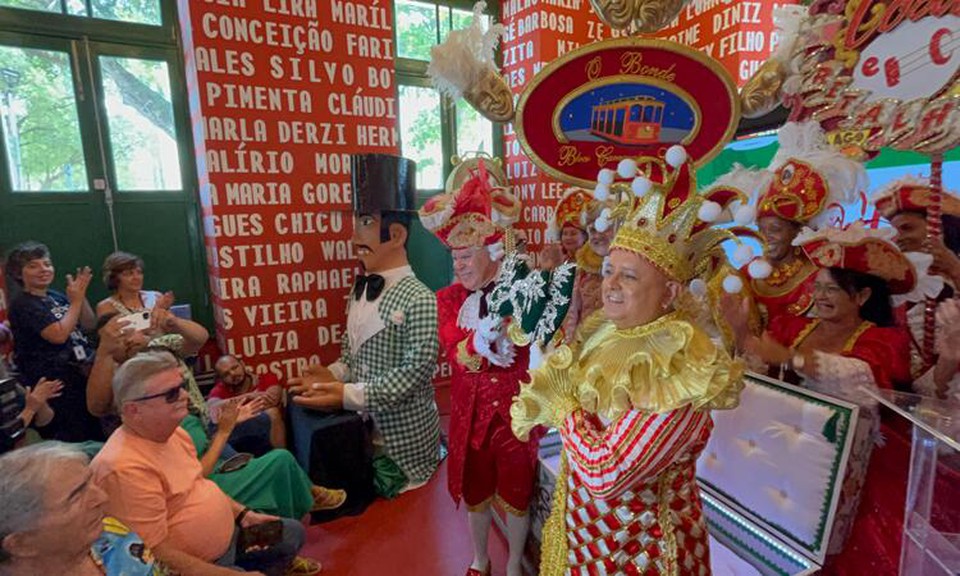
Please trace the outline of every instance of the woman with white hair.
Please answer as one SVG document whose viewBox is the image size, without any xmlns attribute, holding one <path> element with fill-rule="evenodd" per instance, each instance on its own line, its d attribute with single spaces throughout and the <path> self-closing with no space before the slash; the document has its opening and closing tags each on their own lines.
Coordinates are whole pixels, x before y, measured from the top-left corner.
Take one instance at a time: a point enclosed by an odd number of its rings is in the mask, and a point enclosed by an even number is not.
<svg viewBox="0 0 960 576">
<path fill-rule="evenodd" d="M 12 576 L 45 574 L 149 576 L 161 574 L 152 554 L 139 537 L 113 518 L 105 517 L 106 494 L 93 482 L 85 454 L 68 445 L 57 442 L 47 442 L 11 452 L 0 458 L 0 475 L 3 479 L 3 488 L 0 492 L 0 565 L 0 575 Z"/>
</svg>

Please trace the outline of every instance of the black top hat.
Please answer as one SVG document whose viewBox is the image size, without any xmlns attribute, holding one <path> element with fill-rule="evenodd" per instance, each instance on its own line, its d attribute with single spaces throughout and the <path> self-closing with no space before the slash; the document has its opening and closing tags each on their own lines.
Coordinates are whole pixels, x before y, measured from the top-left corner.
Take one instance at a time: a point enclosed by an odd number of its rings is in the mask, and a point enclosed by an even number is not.
<svg viewBox="0 0 960 576">
<path fill-rule="evenodd" d="M 351 155 L 353 198 L 354 214 L 376 214 L 390 211 L 411 212 L 415 211 L 415 181 L 416 163 L 408 159 L 392 155 L 368 153 Z"/>
</svg>

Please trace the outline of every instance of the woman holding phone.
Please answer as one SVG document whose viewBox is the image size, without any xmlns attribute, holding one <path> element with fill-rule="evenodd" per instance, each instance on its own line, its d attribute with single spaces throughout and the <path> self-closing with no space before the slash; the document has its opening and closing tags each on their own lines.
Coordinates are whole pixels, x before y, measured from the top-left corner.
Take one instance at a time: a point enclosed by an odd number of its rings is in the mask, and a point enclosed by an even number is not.
<svg viewBox="0 0 960 576">
<path fill-rule="evenodd" d="M 162 293 L 150 290 L 143 290 L 144 280 L 144 261 L 138 256 L 127 252 L 117 251 L 107 256 L 103 264 L 103 280 L 111 295 L 98 303 L 95 314 L 99 317 L 111 312 L 118 312 L 123 315 L 129 315 L 139 311 L 150 310 L 156 308 L 168 309 L 174 304 L 174 296 L 172 292 Z"/>
</svg>

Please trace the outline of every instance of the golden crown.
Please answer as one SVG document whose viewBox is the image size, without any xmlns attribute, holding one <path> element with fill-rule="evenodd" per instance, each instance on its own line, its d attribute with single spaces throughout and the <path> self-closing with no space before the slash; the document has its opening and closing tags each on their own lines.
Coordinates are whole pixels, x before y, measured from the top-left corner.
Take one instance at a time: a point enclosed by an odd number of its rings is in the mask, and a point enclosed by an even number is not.
<svg viewBox="0 0 960 576">
<path fill-rule="evenodd" d="M 737 203 L 746 204 L 746 197 L 734 188 L 716 187 L 702 195 L 697 193 L 693 167 L 683 147 L 675 146 L 666 151 L 665 161 L 658 158 L 643 158 L 622 160 L 616 171 L 601 171 L 596 195 L 611 204 L 601 219 L 622 221 L 610 247 L 633 251 L 648 260 L 673 280 L 684 283 L 696 278 L 711 277 L 726 260 L 722 243 L 736 238 L 729 230 L 714 227 L 713 223 Z M 614 182 L 617 176 L 634 179 L 630 184 Z"/>
</svg>

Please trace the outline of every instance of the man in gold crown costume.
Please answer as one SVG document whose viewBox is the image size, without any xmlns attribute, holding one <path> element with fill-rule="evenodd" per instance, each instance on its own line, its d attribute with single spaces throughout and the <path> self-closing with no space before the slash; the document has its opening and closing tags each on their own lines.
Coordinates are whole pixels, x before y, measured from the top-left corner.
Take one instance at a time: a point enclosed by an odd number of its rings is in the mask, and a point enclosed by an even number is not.
<svg viewBox="0 0 960 576">
<path fill-rule="evenodd" d="M 731 236 L 699 218 L 702 206 L 712 200 L 696 194 L 689 159 L 680 147 L 667 151 L 668 167 L 660 158 L 642 158 L 638 163 L 661 168 L 646 173 L 656 181 L 639 201 L 628 192 L 615 211 L 628 214 L 615 236 L 602 283 L 602 314 L 582 325 L 572 347 L 563 346 L 549 356 L 542 367 L 531 372 L 532 382 L 523 386 L 511 409 L 513 431 L 522 439 L 539 423 L 558 427 L 565 448 L 550 518 L 545 526 L 541 575 L 622 574 L 703 575 L 710 574 L 709 545 L 695 474 L 695 463 L 713 430 L 710 410 L 735 408 L 741 387 L 742 366 L 714 343 L 693 318 L 704 283 L 718 274 L 725 259 L 720 244 Z"/>
</svg>

